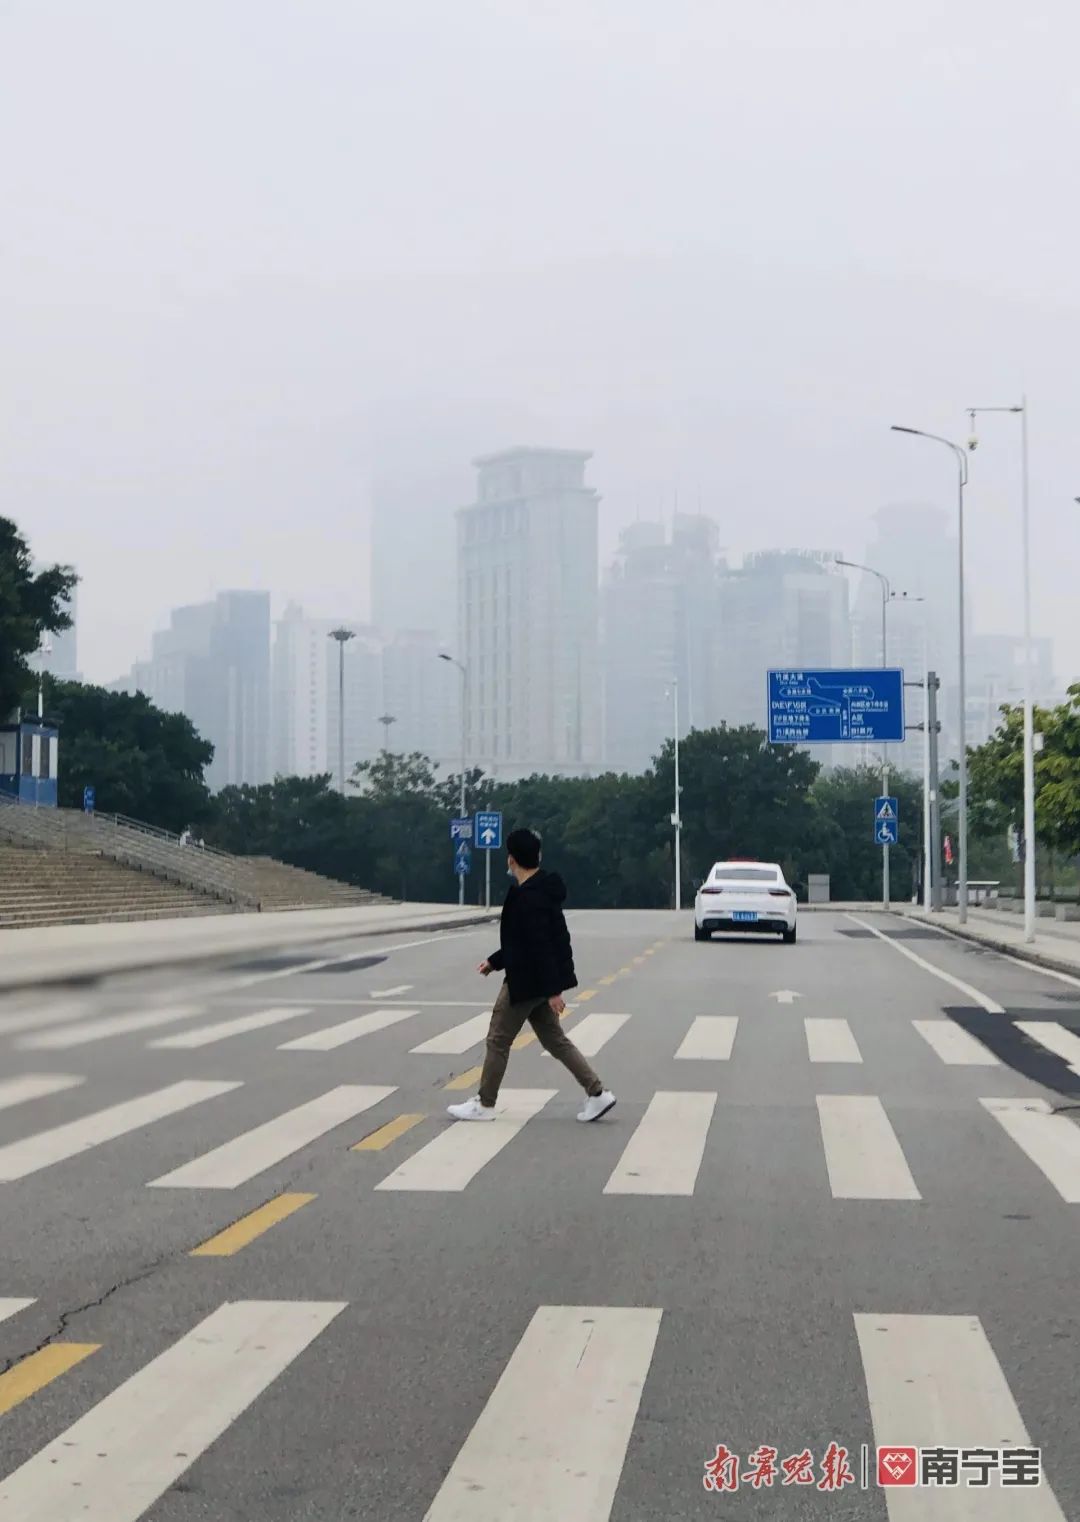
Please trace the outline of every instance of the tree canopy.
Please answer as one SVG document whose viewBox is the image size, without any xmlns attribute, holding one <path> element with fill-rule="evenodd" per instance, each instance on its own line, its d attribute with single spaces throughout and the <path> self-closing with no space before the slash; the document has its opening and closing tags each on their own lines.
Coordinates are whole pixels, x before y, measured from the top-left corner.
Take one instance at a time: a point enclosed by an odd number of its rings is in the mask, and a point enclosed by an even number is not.
<svg viewBox="0 0 1080 1522">
<path fill-rule="evenodd" d="M 33 678 L 26 658 L 37 650 L 45 633 L 58 632 L 71 626 L 71 618 L 64 605 L 69 599 L 78 579 L 70 567 L 53 566 L 34 574 L 29 546 L 13 521 L 0 516 L 0 722 L 24 702 Z"/>
<path fill-rule="evenodd" d="M 1034 757 L 1037 842 L 1068 857 L 1080 853 L 1080 683 L 1070 687 L 1067 702 L 1050 708 L 1035 707 L 1033 718 L 1034 731 L 1042 736 L 1042 747 Z M 984 744 L 969 752 L 969 783 L 975 825 L 987 833 L 1012 827 L 1022 840 L 1023 832 L 1023 709 L 1019 706 L 1003 706 L 999 726 Z"/>
</svg>

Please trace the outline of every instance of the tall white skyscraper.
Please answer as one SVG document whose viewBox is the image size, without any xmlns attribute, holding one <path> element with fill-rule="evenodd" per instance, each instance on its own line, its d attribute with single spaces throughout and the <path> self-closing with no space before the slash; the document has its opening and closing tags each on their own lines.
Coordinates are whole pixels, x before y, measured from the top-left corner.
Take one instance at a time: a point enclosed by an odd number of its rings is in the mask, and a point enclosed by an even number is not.
<svg viewBox="0 0 1080 1522">
<path fill-rule="evenodd" d="M 389 750 L 399 754 L 421 753 L 440 765 L 444 773 L 460 768 L 460 682 L 438 657 L 444 646 L 432 630 L 402 630 L 389 640 L 383 651 L 383 693 L 380 714 L 393 718 L 388 737 Z"/>
<path fill-rule="evenodd" d="M 599 762 L 598 559 L 598 494 L 583 481 L 589 452 L 538 448 L 515 448 L 477 459 L 477 502 L 458 513 L 459 652 L 468 672 L 466 688 L 466 746 L 469 765 L 482 765 L 490 776 L 510 779 L 538 771 L 575 776 L 595 769 Z"/>
<path fill-rule="evenodd" d="M 328 619 L 306 618 L 298 604 L 290 603 L 277 624 L 272 665 L 272 702 L 273 724 L 272 765 L 275 776 L 316 776 L 332 771 L 336 763 L 330 752 L 328 691 L 331 661 L 336 661 L 336 648 L 329 636 L 336 623 Z"/>
</svg>

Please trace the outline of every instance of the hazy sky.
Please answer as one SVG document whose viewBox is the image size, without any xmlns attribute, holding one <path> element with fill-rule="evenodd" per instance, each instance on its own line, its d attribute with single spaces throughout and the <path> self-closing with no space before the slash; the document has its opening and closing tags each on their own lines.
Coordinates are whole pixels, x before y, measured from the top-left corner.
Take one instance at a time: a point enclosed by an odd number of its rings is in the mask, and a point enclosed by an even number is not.
<svg viewBox="0 0 1080 1522">
<path fill-rule="evenodd" d="M 4 306 L 0 510 L 18 519 L 40 555 L 72 561 L 80 571 L 81 662 L 88 677 L 109 680 L 144 652 L 170 606 L 230 586 L 264 586 L 321 614 L 367 612 L 368 493 L 377 418 L 416 419 L 415 471 L 427 476 L 423 423 L 446 403 L 462 426 L 462 456 L 523 441 L 592 448 L 607 547 L 627 519 L 701 501 L 733 550 L 791 543 L 864 552 L 873 510 L 892 501 L 954 502 L 952 462 L 943 450 L 888 434 L 894 421 L 966 438 L 966 407 L 1030 397 L 1035 626 L 1056 639 L 1060 676 L 1080 679 L 1078 398 L 1080 229 L 1080 9 L 1073 0 L 909 0 L 903 8 L 846 0 L 295 0 L 185 0 L 0 0 L 0 289 Z M 972 467 L 969 572 L 978 629 L 1019 629 L 1019 431 L 1014 418 L 987 419 Z"/>
</svg>

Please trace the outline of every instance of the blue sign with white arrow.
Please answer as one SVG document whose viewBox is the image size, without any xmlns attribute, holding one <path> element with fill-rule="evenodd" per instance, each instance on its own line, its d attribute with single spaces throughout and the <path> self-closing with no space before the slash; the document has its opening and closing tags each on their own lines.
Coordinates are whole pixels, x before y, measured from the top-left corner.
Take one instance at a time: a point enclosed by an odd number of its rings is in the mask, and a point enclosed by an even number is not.
<svg viewBox="0 0 1080 1522">
<path fill-rule="evenodd" d="M 873 668 L 865 670 L 832 669 L 768 671 L 768 737 L 771 744 L 814 744 L 903 742 L 905 738 L 903 669 L 897 668 Z"/>
<path fill-rule="evenodd" d="M 454 867 L 455 874 L 459 876 L 468 875 L 471 870 L 471 845 L 465 841 L 459 841 L 455 848 Z"/>
<path fill-rule="evenodd" d="M 874 808 L 874 841 L 881 846 L 889 846 L 898 844 L 899 813 L 897 797 L 882 796 L 875 799 Z"/>
<path fill-rule="evenodd" d="M 502 838 L 503 820 L 501 812 L 488 811 L 490 812 L 478 812 L 475 817 L 474 841 L 482 849 L 498 851 L 502 846 Z"/>
</svg>

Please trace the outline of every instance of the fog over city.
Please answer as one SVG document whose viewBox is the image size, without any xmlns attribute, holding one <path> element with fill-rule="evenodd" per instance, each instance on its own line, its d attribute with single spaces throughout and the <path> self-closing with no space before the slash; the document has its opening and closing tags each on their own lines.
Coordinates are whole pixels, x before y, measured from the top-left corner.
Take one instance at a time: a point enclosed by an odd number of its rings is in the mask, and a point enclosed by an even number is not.
<svg viewBox="0 0 1080 1522">
<path fill-rule="evenodd" d="M 492 0 L 185 5 L 9 3 L 0 6 L 4 323 L 2 499 L 42 556 L 79 571 L 79 667 L 85 679 L 112 682 L 145 656 L 172 609 L 234 588 L 270 591 L 275 619 L 291 600 L 310 618 L 375 619 L 369 585 L 373 502 L 381 497 L 414 514 L 419 555 L 445 512 L 447 595 L 454 605 L 453 510 L 475 500 L 474 458 L 520 445 L 591 451 L 585 481 L 600 494 L 600 571 L 630 523 L 698 513 L 714 518 L 723 555 L 794 547 L 865 559 L 881 509 L 939 508 L 955 532 L 955 469 L 943 450 L 889 432 L 894 422 L 967 441 L 967 408 L 1030 401 L 1034 633 L 1051 639 L 1058 686 L 1080 674 L 1077 404 L 1080 103 L 1074 76 L 1080 17 L 1068 0 L 1023 9 L 995 0 L 916 1 L 901 9 L 775 0 L 740 8 L 703 0 Z M 975 632 L 1021 633 L 1020 430 L 1015 417 L 983 417 L 969 491 L 969 585 Z M 413 627 L 437 629 L 425 580 L 404 553 L 390 572 Z M 928 560 L 948 555 L 944 539 L 924 546 Z"/>
</svg>

